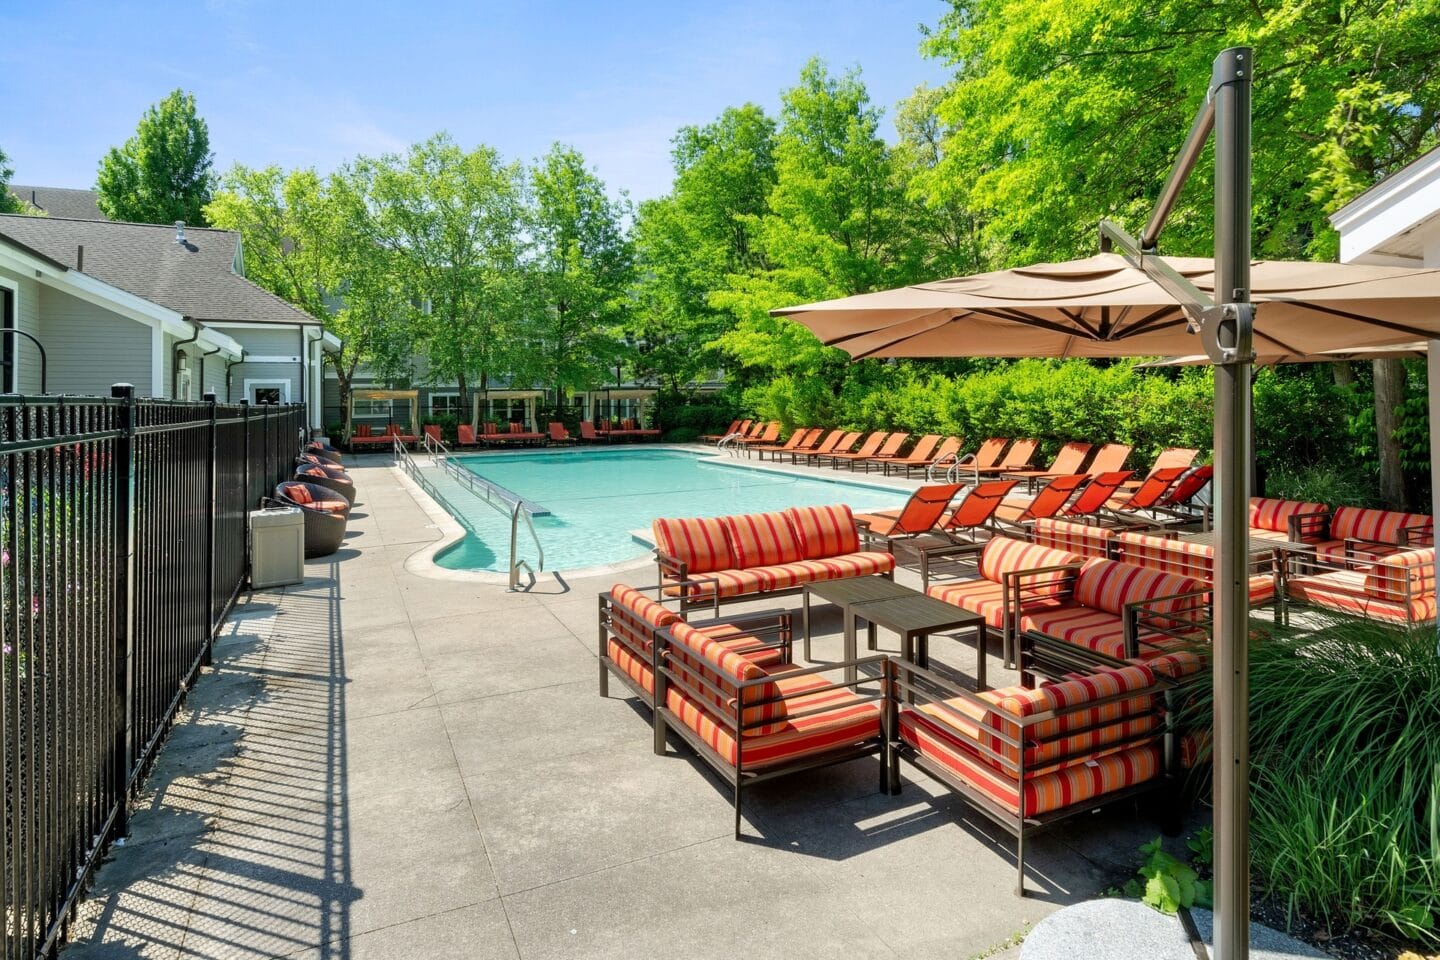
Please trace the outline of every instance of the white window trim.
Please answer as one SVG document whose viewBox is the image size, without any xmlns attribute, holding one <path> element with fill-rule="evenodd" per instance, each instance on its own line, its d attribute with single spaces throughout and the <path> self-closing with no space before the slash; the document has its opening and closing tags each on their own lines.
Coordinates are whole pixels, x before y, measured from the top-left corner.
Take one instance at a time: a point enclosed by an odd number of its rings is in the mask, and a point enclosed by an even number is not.
<svg viewBox="0 0 1440 960">
<path fill-rule="evenodd" d="M 15 329 L 19 331 L 21 324 L 21 296 L 19 282 L 0 276 L 0 287 L 10 292 L 11 296 L 12 314 Z M 16 392 L 20 392 L 22 376 L 21 355 L 21 344 L 25 338 L 11 335 L 7 338 L 13 341 L 15 345 L 12 352 L 13 364 L 11 371 L 12 379 Z M 0 382 L 0 390 L 3 390 L 3 382 Z"/>
<path fill-rule="evenodd" d="M 252 388 L 256 386 L 265 387 L 277 386 L 281 388 L 281 398 L 283 403 L 290 403 L 292 381 L 287 378 L 262 378 L 252 379 L 246 378 L 244 382 L 244 388 L 243 397 L 248 400 L 253 396 Z"/>
<path fill-rule="evenodd" d="M 436 414 L 434 401 L 438 397 L 453 398 L 457 401 L 455 407 L 454 411 L 456 415 L 460 415 L 459 404 L 458 406 L 459 395 L 458 391 L 445 391 L 441 392 L 430 392 L 427 399 L 427 409 L 431 415 Z"/>
</svg>

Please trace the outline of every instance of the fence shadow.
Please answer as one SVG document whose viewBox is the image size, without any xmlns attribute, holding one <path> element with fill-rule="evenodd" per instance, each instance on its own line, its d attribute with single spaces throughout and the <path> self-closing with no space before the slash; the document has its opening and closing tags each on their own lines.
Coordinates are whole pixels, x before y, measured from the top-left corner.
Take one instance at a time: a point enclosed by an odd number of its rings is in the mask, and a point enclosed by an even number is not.
<svg viewBox="0 0 1440 960">
<path fill-rule="evenodd" d="M 337 569 L 326 575 L 280 593 L 266 593 L 239 604 L 216 645 L 214 669 L 196 686 L 146 788 L 130 840 L 99 873 L 75 931 L 82 941 L 65 950 L 67 960 L 96 956 L 272 957 L 310 950 L 307 956 L 336 960 L 348 957 L 351 907 L 360 894 L 352 882 L 345 740 L 345 673 Z"/>
</svg>

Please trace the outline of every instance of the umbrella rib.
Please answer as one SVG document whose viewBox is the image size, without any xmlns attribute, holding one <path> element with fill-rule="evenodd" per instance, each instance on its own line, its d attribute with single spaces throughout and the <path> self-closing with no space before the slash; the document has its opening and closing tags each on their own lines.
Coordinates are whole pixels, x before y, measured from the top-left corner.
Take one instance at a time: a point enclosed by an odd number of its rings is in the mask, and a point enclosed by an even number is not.
<svg viewBox="0 0 1440 960">
<path fill-rule="evenodd" d="M 1041 319 L 1018 311 L 1002 310 L 980 308 L 970 311 L 975 314 L 1010 321 L 1014 321 L 1059 333 L 1073 336 L 1076 332 L 1074 328 L 1058 323 Z M 1094 333 L 1087 327 L 1085 333 Z"/>
<path fill-rule="evenodd" d="M 1117 329 L 1115 339 L 1122 339 L 1184 323 L 1185 319 L 1183 312 L 1178 316 L 1175 315 L 1176 307 L 1167 307 L 1154 311 L 1139 319 L 1129 326 L 1121 329 Z"/>
<path fill-rule="evenodd" d="M 1252 332 L 1254 336 L 1261 338 L 1277 345 L 1290 355 L 1300 356 L 1304 353 L 1291 345 L 1263 331 L 1257 327 L 1253 327 Z"/>
</svg>

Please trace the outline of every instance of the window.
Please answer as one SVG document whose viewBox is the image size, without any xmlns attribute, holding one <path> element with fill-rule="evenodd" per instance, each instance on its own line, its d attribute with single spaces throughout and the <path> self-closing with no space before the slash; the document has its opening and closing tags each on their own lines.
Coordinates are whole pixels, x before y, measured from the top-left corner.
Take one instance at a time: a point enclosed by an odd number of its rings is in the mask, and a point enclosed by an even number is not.
<svg viewBox="0 0 1440 960">
<path fill-rule="evenodd" d="M 390 399 L 370 399 L 356 397 L 353 402 L 353 416 L 357 418 L 383 418 L 388 420 L 392 417 L 394 401 Z"/>
<path fill-rule="evenodd" d="M 288 403 L 290 399 L 290 380 L 252 380 L 246 379 L 245 384 L 245 396 L 251 404 L 273 404 Z"/>
<path fill-rule="evenodd" d="M 526 401 L 522 399 L 490 399 L 481 407 L 485 415 L 482 420 L 500 423 L 525 422 L 527 418 L 526 413 Z"/>
<path fill-rule="evenodd" d="M 429 394 L 429 411 L 435 415 L 450 415 L 457 416 L 461 415 L 459 393 L 446 392 Z"/>
</svg>

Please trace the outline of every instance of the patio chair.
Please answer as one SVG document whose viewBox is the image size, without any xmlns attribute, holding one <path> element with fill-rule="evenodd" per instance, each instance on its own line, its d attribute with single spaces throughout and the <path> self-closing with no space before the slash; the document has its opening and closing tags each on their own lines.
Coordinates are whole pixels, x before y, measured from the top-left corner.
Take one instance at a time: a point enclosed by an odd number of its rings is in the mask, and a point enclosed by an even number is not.
<svg viewBox="0 0 1440 960">
<path fill-rule="evenodd" d="M 1052 518 L 1058 515 L 1078 489 L 1090 479 L 1084 472 L 1067 476 L 1055 477 L 1028 502 L 1023 504 L 1005 501 L 996 509 L 997 522 L 1019 528 L 1028 533 L 1036 520 Z"/>
<path fill-rule="evenodd" d="M 1001 460 L 992 466 L 987 467 L 980 464 L 977 457 L 975 462 L 960 462 L 952 469 L 956 479 L 977 483 L 982 479 L 993 476 L 1000 477 L 1028 468 L 1039 445 L 1039 441 L 1034 439 L 1019 439 L 1014 441 Z"/>
<path fill-rule="evenodd" d="M 883 457 L 878 454 L 869 461 L 881 466 L 888 476 L 888 468 L 889 464 L 913 458 L 928 458 L 942 439 L 941 435 L 924 435 L 918 440 L 907 454 L 896 453 Z"/>
<path fill-rule="evenodd" d="M 546 439 L 546 435 L 538 432 L 526 430 L 525 425 L 519 422 L 510 422 L 508 426 L 508 435 L 511 441 L 523 444 L 537 444 L 542 442 Z"/>
<path fill-rule="evenodd" d="M 835 450 L 848 437 L 858 436 L 842 430 L 833 430 L 815 446 L 809 449 L 803 450 L 798 449 L 790 451 L 790 459 L 792 464 L 797 464 L 802 457 L 807 460 L 827 454 Z"/>
<path fill-rule="evenodd" d="M 972 486 L 949 515 L 942 520 L 937 529 L 946 538 L 946 542 L 919 548 L 923 583 L 930 581 L 930 568 L 938 562 L 955 561 L 964 555 L 973 558 L 977 543 L 1001 531 L 995 522 L 995 513 L 1009 492 L 1018 484 L 1018 480 L 993 480 Z M 980 535 L 982 531 L 987 535 L 983 539 Z"/>
<path fill-rule="evenodd" d="M 574 437 L 569 433 L 563 423 L 557 422 L 549 422 L 547 427 L 548 435 L 548 442 L 553 445 L 572 445 L 576 442 Z"/>
<path fill-rule="evenodd" d="M 817 459 L 817 465 L 827 465 L 838 468 L 840 463 L 860 457 L 867 457 L 877 452 L 887 437 L 887 433 L 883 431 L 874 431 L 866 438 L 858 449 L 852 451 L 841 449 Z"/>
<path fill-rule="evenodd" d="M 275 486 L 273 501 L 301 508 L 305 526 L 305 556 L 309 558 L 326 556 L 338 550 L 344 538 L 350 505 L 343 495 L 325 487 L 300 481 L 288 481 Z"/>
<path fill-rule="evenodd" d="M 1064 519 L 1089 518 L 1095 516 L 1107 504 L 1124 482 L 1133 475 L 1133 471 L 1126 470 L 1101 474 L 1094 476 L 1072 503 L 1062 509 L 1057 516 Z"/>
<path fill-rule="evenodd" d="M 579 441 L 583 443 L 604 443 L 609 442 L 609 438 L 598 433 L 592 421 L 582 420 L 578 424 L 579 432 Z"/>
<path fill-rule="evenodd" d="M 326 475 L 343 479 L 348 479 L 349 475 L 344 467 L 331 461 L 321 459 L 307 452 L 297 457 L 295 462 L 297 466 L 311 466 L 321 468 Z"/>
<path fill-rule="evenodd" d="M 1148 477 L 1131 494 L 1114 497 L 1101 508 L 1101 513 L 1122 524 L 1146 526 L 1163 526 L 1151 518 L 1142 517 L 1142 513 L 1152 510 L 1164 497 L 1181 475 L 1187 472 L 1187 466 L 1158 469 Z"/>
<path fill-rule="evenodd" d="M 1094 448 L 1092 444 L 1081 442 L 1069 442 L 1062 447 L 1048 469 L 1012 471 L 1002 472 L 1001 477 L 1027 480 L 1028 489 L 1033 493 L 1039 480 L 1081 474 L 1082 467 Z"/>
<path fill-rule="evenodd" d="M 404 433 L 400 424 L 391 423 L 387 425 L 384 433 L 384 437 L 391 442 L 397 441 L 403 445 L 413 445 L 417 443 L 419 438 L 416 435 Z"/>
<path fill-rule="evenodd" d="M 468 424 L 462 424 L 457 427 L 457 445 L 463 447 L 479 446 L 479 441 L 475 434 L 474 428 Z"/>
<path fill-rule="evenodd" d="M 747 453 L 752 452 L 759 453 L 763 458 L 765 454 L 772 454 L 774 459 L 778 459 L 780 454 L 784 454 L 796 449 L 803 449 L 807 445 L 811 438 L 821 433 L 819 429 L 802 428 L 794 430 L 784 444 L 761 444 L 747 449 Z"/>
<path fill-rule="evenodd" d="M 861 537 L 867 547 L 878 546 L 893 554 L 896 541 L 913 539 L 926 534 L 937 532 L 937 525 L 962 485 L 958 484 L 921 486 L 911 496 L 905 505 L 897 511 L 882 511 L 854 515 L 856 522 L 861 525 Z"/>
<path fill-rule="evenodd" d="M 1176 468 L 1189 468 L 1198 455 L 1199 450 L 1188 448 L 1165 448 L 1156 458 L 1146 476 L 1147 479 L 1159 471 Z M 1132 480 L 1123 485 L 1128 489 L 1138 488 L 1144 480 Z"/>
<path fill-rule="evenodd" d="M 883 468 L 884 475 L 889 476 L 892 466 L 908 477 L 912 470 L 918 469 L 928 471 L 934 466 L 943 462 L 950 462 L 957 458 L 964 441 L 958 437 L 952 436 L 944 439 L 939 445 L 928 450 L 922 450 L 920 444 L 908 455 L 884 461 Z"/>
<path fill-rule="evenodd" d="M 732 421 L 724 433 L 720 434 L 702 434 L 698 439 L 702 441 L 714 443 L 732 434 L 739 428 L 742 421 L 737 419 Z"/>
<path fill-rule="evenodd" d="M 881 462 L 894 457 L 910 436 L 908 433 L 898 432 L 889 435 L 878 451 L 868 456 L 857 455 L 844 457 L 852 472 L 857 464 L 864 464 L 866 473 L 868 474 L 871 462 Z"/>
<path fill-rule="evenodd" d="M 1115 443 L 1108 443 L 1103 445 L 1090 461 L 1086 471 L 1092 477 L 1107 473 L 1117 472 L 1123 470 L 1125 463 L 1133 449 L 1130 445 Z"/>
<path fill-rule="evenodd" d="M 734 442 L 747 448 L 753 445 L 762 445 L 773 444 L 778 441 L 781 424 L 777 421 L 771 421 L 756 435 L 739 438 Z"/>
<path fill-rule="evenodd" d="M 1153 515 L 1163 515 L 1169 519 L 1161 521 L 1164 525 L 1186 524 L 1198 521 L 1208 526 L 1209 514 L 1209 504 L 1199 505 L 1195 503 L 1197 496 L 1210 485 L 1213 479 L 1213 464 L 1188 469 L 1173 486 L 1149 512 Z"/>
<path fill-rule="evenodd" d="M 343 461 L 343 455 L 332 446 L 315 441 L 309 441 L 303 448 L 304 452 L 320 459 L 340 465 Z"/>
<path fill-rule="evenodd" d="M 440 426 L 436 424 L 427 424 L 422 427 L 423 434 L 432 441 L 437 444 L 443 444 Z"/>
<path fill-rule="evenodd" d="M 294 479 L 302 482 L 327 488 L 344 496 L 347 502 L 353 505 L 355 498 L 354 483 L 347 478 L 334 476 L 328 472 L 320 465 L 305 463 L 296 467 L 294 474 Z"/>
<path fill-rule="evenodd" d="M 956 454 L 948 465 L 947 473 L 955 476 L 962 467 L 980 469 L 992 469 L 1000 464 L 1002 454 L 1011 441 L 1007 438 L 990 438 L 983 442 L 973 454 Z M 945 462 L 937 460 L 933 467 L 937 469 L 943 466 L 947 466 Z"/>
</svg>

